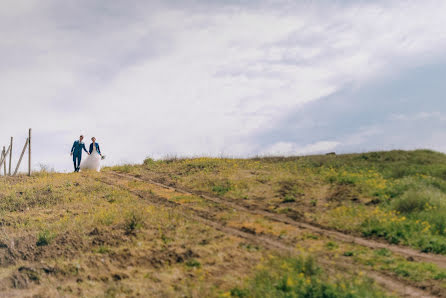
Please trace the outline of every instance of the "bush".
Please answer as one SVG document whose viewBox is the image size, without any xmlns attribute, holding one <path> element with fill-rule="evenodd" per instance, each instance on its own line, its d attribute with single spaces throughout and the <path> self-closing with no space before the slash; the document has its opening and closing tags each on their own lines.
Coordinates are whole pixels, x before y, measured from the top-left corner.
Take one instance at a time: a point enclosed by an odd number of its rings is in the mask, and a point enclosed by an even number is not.
<svg viewBox="0 0 446 298">
<path fill-rule="evenodd" d="M 54 234 L 47 230 L 42 230 L 44 231 L 40 231 L 38 235 L 36 245 L 39 246 L 44 246 L 49 245 L 51 241 L 54 238 Z"/>
<path fill-rule="evenodd" d="M 282 203 L 287 203 L 296 202 L 296 201 L 295 197 L 291 196 L 292 195 L 287 195 L 282 201 Z"/>
<path fill-rule="evenodd" d="M 430 228 L 433 233 L 442 236 L 446 236 L 446 210 L 440 208 L 430 207 L 429 209 L 415 215 L 414 215 L 418 220 L 422 221 L 427 222 L 430 224 Z"/>
<path fill-rule="evenodd" d="M 188 260 L 186 263 L 186 266 L 189 267 L 194 267 L 198 268 L 201 267 L 200 261 L 199 263 L 198 261 L 194 259 L 190 259 L 192 260 Z"/>
<path fill-rule="evenodd" d="M 406 214 L 416 212 L 424 211 L 431 201 L 429 194 L 425 191 L 408 191 L 401 197 L 393 201 L 393 209 Z"/>
<path fill-rule="evenodd" d="M 133 234 L 144 225 L 145 221 L 144 215 L 141 211 L 137 210 L 132 210 L 126 214 L 124 222 L 124 229 L 126 232 L 126 234 Z"/>
<path fill-rule="evenodd" d="M 231 189 L 231 185 L 229 181 L 225 180 L 220 182 L 214 183 L 214 185 L 212 187 L 212 191 L 218 195 L 223 195 L 230 191 Z"/>
<path fill-rule="evenodd" d="M 146 158 L 143 163 L 146 167 L 150 168 L 154 166 L 156 163 L 156 161 L 151 158 Z"/>
</svg>

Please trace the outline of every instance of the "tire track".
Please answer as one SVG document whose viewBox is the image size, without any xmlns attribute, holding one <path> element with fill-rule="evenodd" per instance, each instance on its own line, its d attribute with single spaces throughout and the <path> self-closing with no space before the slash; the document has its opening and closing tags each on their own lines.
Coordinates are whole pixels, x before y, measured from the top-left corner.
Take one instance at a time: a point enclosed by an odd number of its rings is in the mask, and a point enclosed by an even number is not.
<svg viewBox="0 0 446 298">
<path fill-rule="evenodd" d="M 131 193 L 144 200 L 150 203 L 160 206 L 179 209 L 184 212 L 181 214 L 189 220 L 195 220 L 226 234 L 244 239 L 254 244 L 262 246 L 269 249 L 276 250 L 290 254 L 296 254 L 297 250 L 293 246 L 282 243 L 277 239 L 272 239 L 266 236 L 248 233 L 222 224 L 214 219 L 208 213 L 191 208 L 163 197 L 152 194 L 148 195 L 138 191 L 133 190 L 129 188 L 109 180 L 97 178 L 99 181 L 113 187 L 116 187 Z M 356 270 L 360 269 L 364 271 L 366 275 L 372 278 L 380 285 L 389 291 L 398 293 L 402 297 L 437 297 L 423 290 L 398 280 L 391 276 L 372 271 L 365 268 L 359 268 L 357 265 L 345 263 L 335 263 L 326 259 L 318 259 L 319 263 L 327 267 L 337 267 L 343 270 Z M 112 172 L 112 174 L 122 179 L 145 182 L 150 183 L 177 191 L 175 188 L 158 183 L 149 181 L 129 175 L 124 175 Z M 186 191 L 178 191 L 185 194 L 193 194 Z"/>
<path fill-rule="evenodd" d="M 385 248 L 395 253 L 418 261 L 429 262 L 437 265 L 438 267 L 446 269 L 446 256 L 423 253 L 413 249 L 389 244 L 367 239 L 324 228 L 310 223 L 296 221 L 285 216 L 267 211 L 263 209 L 253 208 L 249 208 L 240 204 L 235 203 L 231 201 L 206 195 L 196 192 L 173 187 L 149 179 L 145 179 L 126 174 L 111 172 L 112 174 L 122 178 L 133 179 L 153 184 L 180 193 L 192 195 L 197 195 L 207 200 L 241 211 L 262 216 L 274 221 L 290 225 L 301 229 L 305 229 L 313 232 L 339 241 L 356 244 L 373 249 Z"/>
</svg>

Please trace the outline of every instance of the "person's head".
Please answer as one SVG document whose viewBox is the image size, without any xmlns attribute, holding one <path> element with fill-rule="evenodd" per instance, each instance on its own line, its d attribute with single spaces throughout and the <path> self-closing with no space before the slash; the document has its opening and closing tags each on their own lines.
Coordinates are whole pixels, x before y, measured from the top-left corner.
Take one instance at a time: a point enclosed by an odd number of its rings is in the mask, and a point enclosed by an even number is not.
<svg viewBox="0 0 446 298">
<path fill-rule="evenodd" d="M 94 144 L 96 140 L 96 139 L 97 138 L 93 137 L 91 139 Z"/>
<path fill-rule="evenodd" d="M 82 141 L 84 137 L 83 135 L 80 135 L 79 140 Z"/>
</svg>

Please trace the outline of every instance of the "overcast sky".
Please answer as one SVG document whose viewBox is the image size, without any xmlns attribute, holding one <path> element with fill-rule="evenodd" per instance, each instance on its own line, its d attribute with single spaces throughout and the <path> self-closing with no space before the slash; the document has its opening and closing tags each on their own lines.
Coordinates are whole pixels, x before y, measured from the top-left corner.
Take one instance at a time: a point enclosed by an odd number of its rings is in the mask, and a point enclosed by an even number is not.
<svg viewBox="0 0 446 298">
<path fill-rule="evenodd" d="M 3 0 L 0 9 L 0 144 L 8 144 L 10 135 L 15 137 L 14 160 L 18 157 L 29 127 L 33 128 L 33 165 L 37 170 L 41 163 L 60 171 L 71 171 L 70 147 L 79 134 L 96 137 L 109 164 L 140 162 L 147 156 L 158 158 L 168 155 L 189 156 L 205 155 L 220 156 L 247 156 L 271 154 L 295 155 L 316 153 L 425 148 L 446 151 L 446 83 L 446 0 L 404 1 L 271 1 L 199 0 L 193 1 Z"/>
</svg>

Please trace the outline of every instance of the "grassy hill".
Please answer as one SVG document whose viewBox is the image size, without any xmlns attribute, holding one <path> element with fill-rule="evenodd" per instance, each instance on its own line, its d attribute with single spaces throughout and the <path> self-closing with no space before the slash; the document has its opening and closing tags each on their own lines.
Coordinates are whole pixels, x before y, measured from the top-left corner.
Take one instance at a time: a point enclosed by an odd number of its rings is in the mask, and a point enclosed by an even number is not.
<svg viewBox="0 0 446 298">
<path fill-rule="evenodd" d="M 146 159 L 142 165 L 125 165 L 105 169 L 100 173 L 63 174 L 40 172 L 32 176 L 0 179 L 0 290 L 4 296 L 56 296 L 131 297 L 135 296 L 184 297 L 329 297 L 446 296 L 446 155 L 426 150 L 408 151 L 375 152 L 362 154 L 244 159 L 225 159 L 207 158 L 154 160 Z"/>
</svg>

